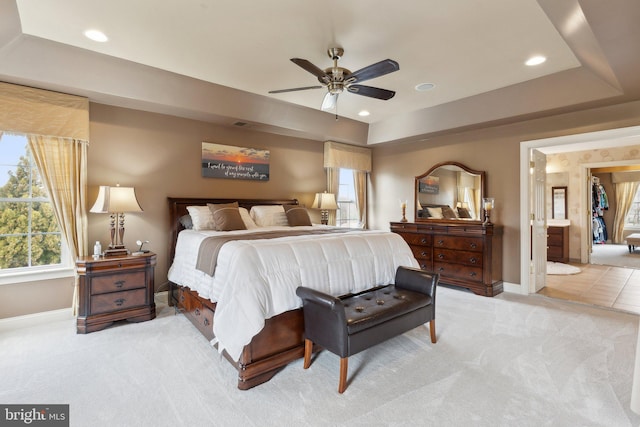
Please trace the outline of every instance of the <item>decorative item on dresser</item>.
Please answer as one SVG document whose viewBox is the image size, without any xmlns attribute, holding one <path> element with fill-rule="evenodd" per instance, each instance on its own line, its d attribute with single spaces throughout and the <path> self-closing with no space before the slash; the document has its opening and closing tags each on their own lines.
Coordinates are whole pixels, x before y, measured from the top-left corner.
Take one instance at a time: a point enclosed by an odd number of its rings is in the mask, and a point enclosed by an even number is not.
<svg viewBox="0 0 640 427">
<path fill-rule="evenodd" d="M 154 296 L 154 269 L 156 262 L 156 255 L 151 252 L 135 256 L 124 256 L 95 259 L 90 256 L 79 258 L 76 263 L 79 279 L 79 312 L 77 320 L 77 333 L 87 333 L 101 330 L 118 320 L 125 320 L 133 322 L 139 322 L 153 319 L 156 315 Z"/>
<path fill-rule="evenodd" d="M 390 224 L 391 231 L 401 235 L 411 248 L 422 269 L 440 274 L 440 283 L 463 287 L 468 289 L 479 295 L 488 296 L 495 296 L 503 291 L 502 270 L 502 227 L 478 223 L 450 220 L 445 220 L 426 223 L 408 223 L 394 222 Z"/>
</svg>

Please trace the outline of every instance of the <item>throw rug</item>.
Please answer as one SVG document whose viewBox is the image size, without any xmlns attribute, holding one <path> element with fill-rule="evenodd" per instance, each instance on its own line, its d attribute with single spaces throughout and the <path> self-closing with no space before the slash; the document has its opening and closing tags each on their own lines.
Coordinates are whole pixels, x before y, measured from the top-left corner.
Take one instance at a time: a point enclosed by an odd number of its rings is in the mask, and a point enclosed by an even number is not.
<svg viewBox="0 0 640 427">
<path fill-rule="evenodd" d="M 568 275 L 580 273 L 581 269 L 577 267 L 562 263 L 547 261 L 547 274 L 552 275 Z"/>
</svg>

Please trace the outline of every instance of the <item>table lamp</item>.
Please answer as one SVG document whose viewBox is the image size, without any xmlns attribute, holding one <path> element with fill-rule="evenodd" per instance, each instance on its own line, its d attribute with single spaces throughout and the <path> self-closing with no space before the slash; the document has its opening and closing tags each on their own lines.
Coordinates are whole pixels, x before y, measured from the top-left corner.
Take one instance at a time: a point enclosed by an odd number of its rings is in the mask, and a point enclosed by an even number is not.
<svg viewBox="0 0 640 427">
<path fill-rule="evenodd" d="M 104 257 L 128 255 L 128 252 L 123 243 L 124 231 L 125 231 L 124 222 L 124 214 L 128 212 L 141 212 L 143 211 L 138 202 L 133 187 L 120 187 L 100 186 L 98 196 L 90 212 L 95 213 L 110 213 L 110 243 L 108 249 L 104 251 Z M 116 234 L 116 220 L 118 225 Z"/>
</svg>

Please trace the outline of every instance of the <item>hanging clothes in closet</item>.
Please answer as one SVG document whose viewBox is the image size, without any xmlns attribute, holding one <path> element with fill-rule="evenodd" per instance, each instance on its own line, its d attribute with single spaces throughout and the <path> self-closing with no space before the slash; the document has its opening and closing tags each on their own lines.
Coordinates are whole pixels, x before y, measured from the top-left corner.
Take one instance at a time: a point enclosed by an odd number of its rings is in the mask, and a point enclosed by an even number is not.
<svg viewBox="0 0 640 427">
<path fill-rule="evenodd" d="M 608 200 L 604 186 L 601 185 L 598 177 L 593 177 L 592 186 L 592 212 L 593 222 L 592 226 L 593 236 L 593 243 L 603 244 L 607 241 L 608 237 L 606 226 L 603 217 L 604 211 L 609 209 L 609 205 Z"/>
</svg>

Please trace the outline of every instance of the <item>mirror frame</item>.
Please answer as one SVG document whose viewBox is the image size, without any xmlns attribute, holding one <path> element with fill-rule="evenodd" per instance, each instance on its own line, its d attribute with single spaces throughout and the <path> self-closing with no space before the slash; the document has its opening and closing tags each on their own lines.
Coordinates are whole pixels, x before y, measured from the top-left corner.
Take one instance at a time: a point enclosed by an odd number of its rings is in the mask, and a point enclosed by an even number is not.
<svg viewBox="0 0 640 427">
<path fill-rule="evenodd" d="M 567 186 L 555 186 L 551 188 L 552 214 L 552 219 L 567 219 L 567 209 L 568 205 L 567 200 Z"/>
<path fill-rule="evenodd" d="M 436 221 L 441 222 L 460 223 L 460 221 L 464 221 L 466 223 L 481 223 L 484 221 L 485 215 L 484 209 L 480 208 L 480 219 L 476 220 L 472 219 L 441 219 L 418 217 L 418 205 L 419 183 L 421 179 L 432 174 L 437 169 L 444 166 L 455 166 L 470 174 L 480 176 L 480 193 L 479 200 L 481 200 L 487 196 L 486 185 L 487 187 L 485 171 L 480 171 L 472 169 L 458 162 L 452 161 L 447 161 L 436 164 L 424 173 L 415 177 L 414 188 L 414 222 L 429 222 Z"/>
</svg>

